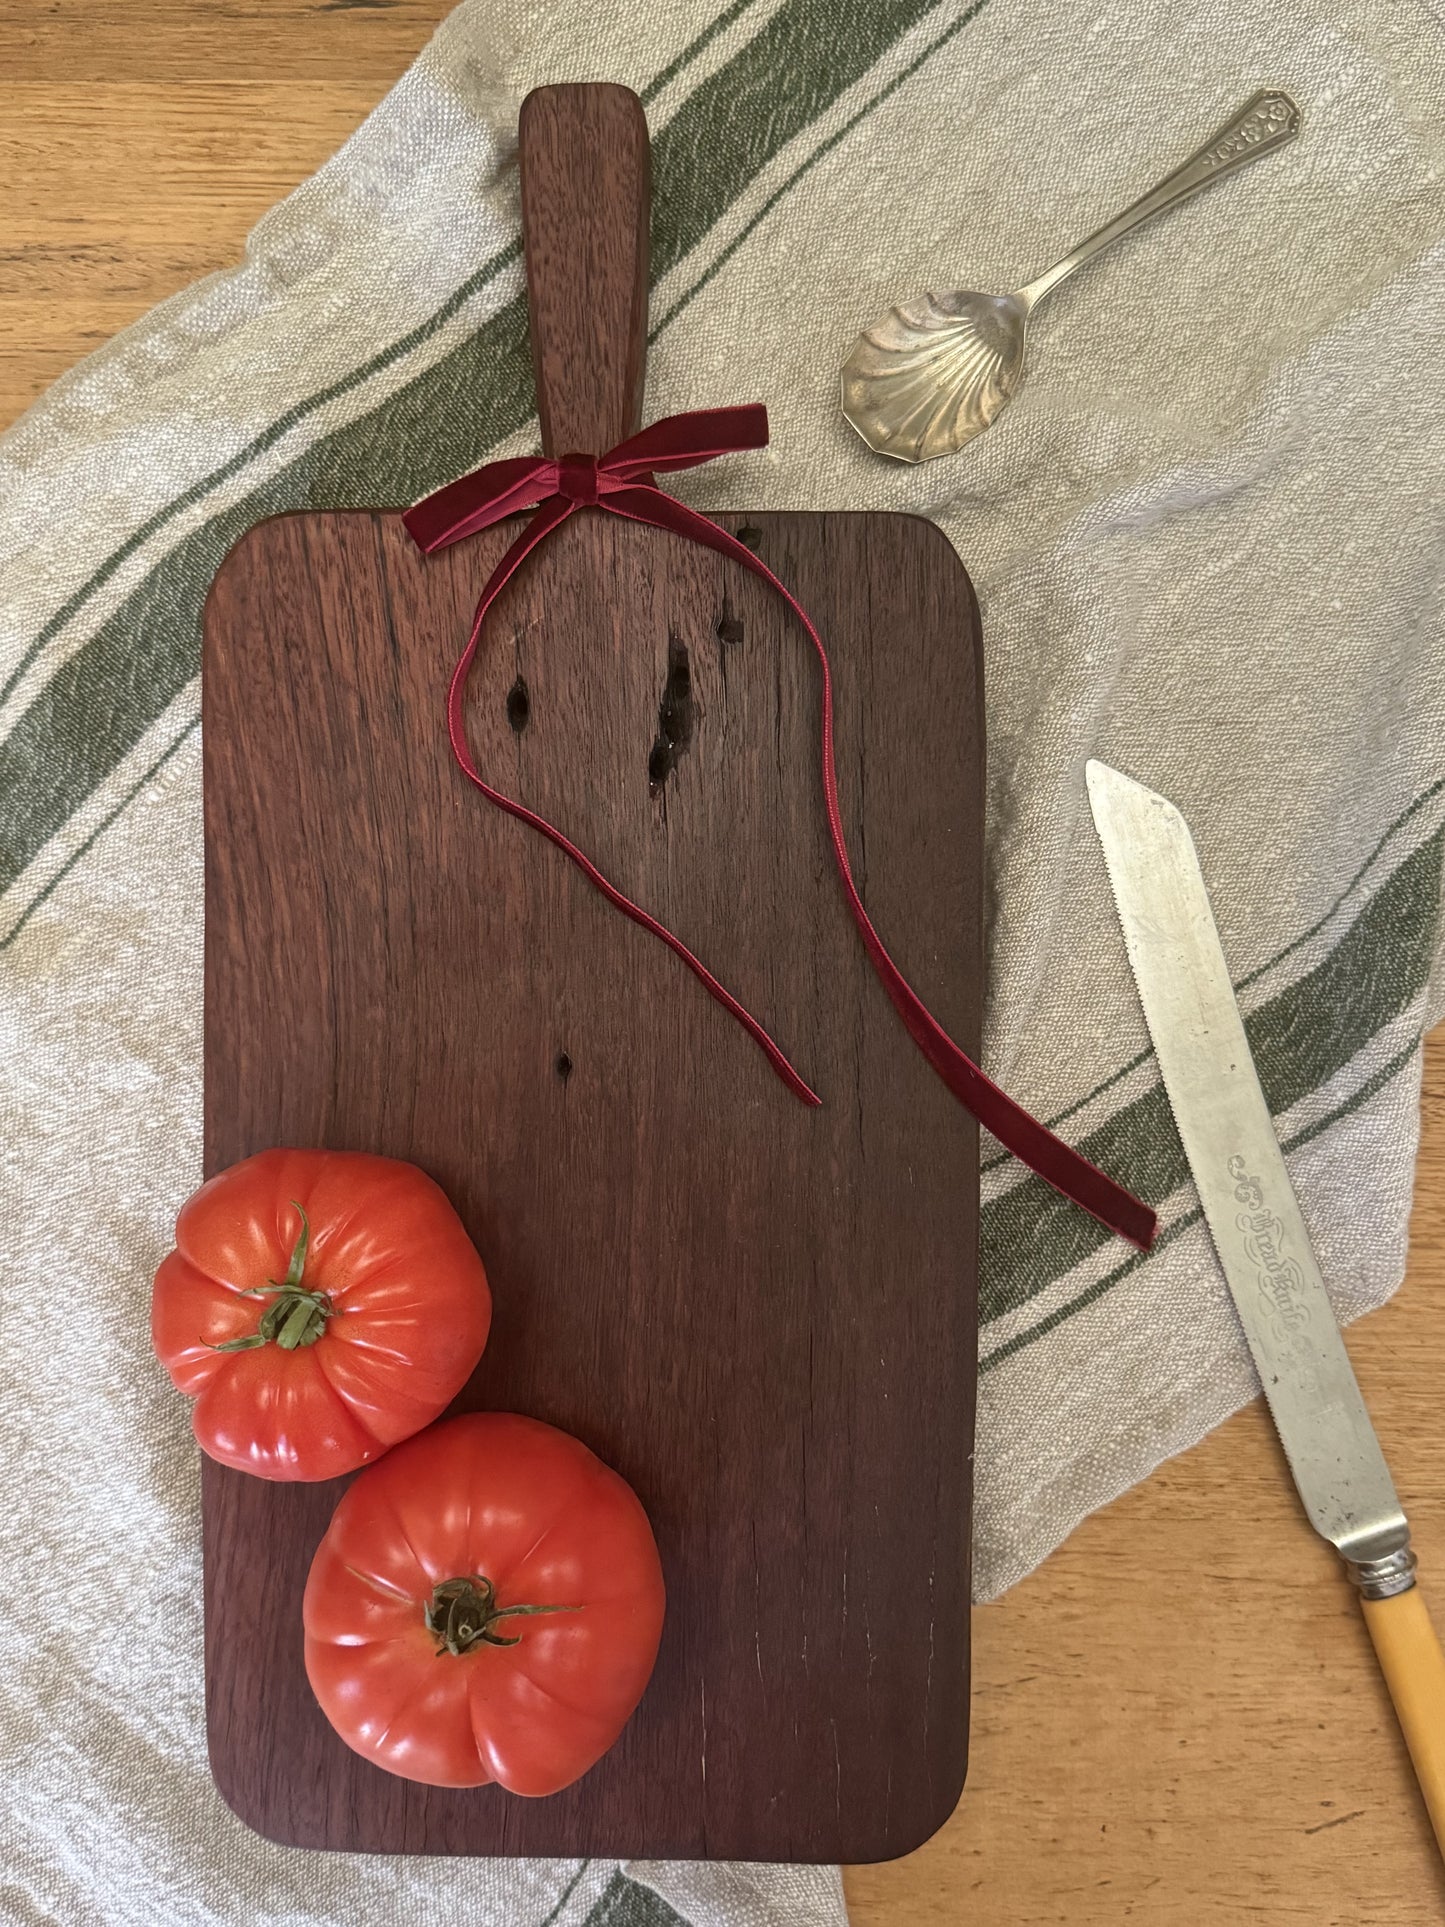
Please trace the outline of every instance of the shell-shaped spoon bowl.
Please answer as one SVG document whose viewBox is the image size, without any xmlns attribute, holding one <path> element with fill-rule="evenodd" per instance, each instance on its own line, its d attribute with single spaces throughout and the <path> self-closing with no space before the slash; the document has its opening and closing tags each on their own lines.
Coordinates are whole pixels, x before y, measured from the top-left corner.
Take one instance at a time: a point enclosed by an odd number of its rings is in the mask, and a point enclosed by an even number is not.
<svg viewBox="0 0 1445 1927">
<path fill-rule="evenodd" d="M 869 447 L 881 454 L 914 463 L 953 453 L 989 426 L 1017 389 L 1022 375 L 1025 323 L 1032 308 L 1072 273 L 1147 220 L 1295 138 L 1303 119 L 1296 101 L 1279 90 L 1263 90 L 1252 97 L 1193 156 L 1045 272 L 1012 294 L 992 295 L 967 291 L 923 294 L 897 306 L 860 336 L 842 369 L 842 413 Z"/>
<path fill-rule="evenodd" d="M 842 368 L 842 413 L 872 450 L 912 464 L 953 452 L 988 426 L 1013 395 L 1022 375 L 1028 301 L 1018 293 L 1002 295 L 958 291 L 923 294 L 896 306 L 859 337 Z"/>
</svg>

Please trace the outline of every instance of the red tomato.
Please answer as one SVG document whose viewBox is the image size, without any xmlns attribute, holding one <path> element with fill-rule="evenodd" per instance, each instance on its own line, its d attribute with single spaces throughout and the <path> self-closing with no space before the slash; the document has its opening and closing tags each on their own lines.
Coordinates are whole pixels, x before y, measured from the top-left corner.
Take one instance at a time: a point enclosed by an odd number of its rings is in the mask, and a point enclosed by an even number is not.
<svg viewBox="0 0 1445 1927">
<path fill-rule="evenodd" d="M 466 1382 L 486 1345 L 492 1303 L 482 1262 L 445 1194 L 424 1172 L 405 1162 L 358 1153 L 275 1149 L 247 1159 L 216 1175 L 188 1200 L 177 1219 L 176 1246 L 157 1271 L 152 1304 L 153 1346 L 177 1387 L 196 1401 L 192 1426 L 204 1451 L 225 1464 L 274 1480 L 324 1480 L 353 1470 L 433 1421 Z"/>
<path fill-rule="evenodd" d="M 311 1567 L 303 1603 L 306 1670 L 323 1712 L 346 1744 L 387 1771 L 428 1784 L 463 1788 L 494 1781 L 516 1794 L 556 1793 L 586 1772 L 617 1739 L 651 1676 L 662 1628 L 665 1586 L 646 1513 L 630 1488 L 578 1440 L 536 1419 L 490 1412 L 453 1418 L 402 1446 L 356 1480 L 341 1501 Z"/>
</svg>

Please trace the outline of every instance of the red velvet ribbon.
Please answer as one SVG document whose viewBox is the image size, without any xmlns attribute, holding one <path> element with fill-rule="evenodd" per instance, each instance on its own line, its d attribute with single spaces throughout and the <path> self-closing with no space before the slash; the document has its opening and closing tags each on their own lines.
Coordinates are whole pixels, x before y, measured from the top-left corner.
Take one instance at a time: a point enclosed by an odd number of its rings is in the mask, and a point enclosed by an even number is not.
<svg viewBox="0 0 1445 1927">
<path fill-rule="evenodd" d="M 463 714 L 465 688 L 488 612 L 529 555 L 578 508 L 596 508 L 682 536 L 727 556 L 768 583 L 789 606 L 813 645 L 821 673 L 822 780 L 829 835 L 843 891 L 871 962 L 916 1045 L 949 1089 L 998 1140 L 1061 1193 L 1142 1249 L 1150 1247 L 1156 1231 L 1155 1213 L 1006 1096 L 948 1036 L 901 974 L 879 938 L 856 889 L 847 852 L 837 794 L 831 673 L 824 645 L 808 615 L 767 565 L 723 528 L 659 489 L 654 475 L 700 465 L 726 453 L 767 445 L 766 410 L 757 404 L 683 414 L 659 420 L 601 456 L 575 452 L 556 459 L 532 456 L 490 463 L 419 501 L 402 519 L 419 548 L 431 554 L 529 507 L 538 511 L 504 554 L 482 591 L 467 644 L 451 679 L 447 708 L 449 736 L 456 760 L 469 781 L 492 803 L 544 835 L 573 861 L 614 907 L 666 944 L 757 1042 L 784 1083 L 806 1104 L 821 1102 L 769 1034 L 673 933 L 619 891 L 555 825 L 489 785 L 476 769 L 466 738 Z"/>
</svg>

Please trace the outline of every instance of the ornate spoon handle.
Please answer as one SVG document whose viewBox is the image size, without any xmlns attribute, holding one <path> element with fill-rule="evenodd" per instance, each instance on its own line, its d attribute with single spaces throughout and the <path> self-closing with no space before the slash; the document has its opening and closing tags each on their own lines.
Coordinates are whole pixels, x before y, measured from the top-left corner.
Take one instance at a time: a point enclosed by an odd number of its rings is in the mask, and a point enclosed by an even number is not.
<svg viewBox="0 0 1445 1927">
<path fill-rule="evenodd" d="M 1029 309 L 1065 278 L 1142 223 L 1226 175 L 1294 139 L 1301 126 L 1301 109 L 1286 93 L 1265 90 L 1255 95 L 1199 150 L 1148 193 L 1136 201 L 1017 293 Z"/>
</svg>

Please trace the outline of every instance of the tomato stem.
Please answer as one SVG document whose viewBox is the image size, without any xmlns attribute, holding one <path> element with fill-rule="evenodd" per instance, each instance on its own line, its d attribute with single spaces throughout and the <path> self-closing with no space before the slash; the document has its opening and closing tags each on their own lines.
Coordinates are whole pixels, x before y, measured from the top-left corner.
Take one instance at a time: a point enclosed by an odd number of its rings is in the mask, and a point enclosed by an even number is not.
<svg viewBox="0 0 1445 1927">
<path fill-rule="evenodd" d="M 483 1643 L 504 1648 L 518 1644 L 520 1636 L 506 1637 L 491 1630 L 497 1620 L 514 1616 L 579 1611 L 583 1608 L 563 1605 L 531 1605 L 497 1606 L 494 1583 L 484 1576 L 470 1575 L 438 1583 L 425 1610 L 425 1625 L 437 1640 L 437 1657 L 447 1653 L 459 1657 Z"/>
<path fill-rule="evenodd" d="M 257 1331 L 208 1348 L 223 1352 L 234 1352 L 256 1348 L 273 1341 L 286 1351 L 314 1344 L 322 1336 L 327 1320 L 336 1313 L 328 1293 L 304 1287 L 302 1281 L 311 1236 L 307 1214 L 297 1201 L 291 1200 L 302 1225 L 291 1252 L 284 1281 L 268 1280 L 265 1286 L 242 1287 L 242 1295 L 274 1296 L 262 1314 Z"/>
</svg>

